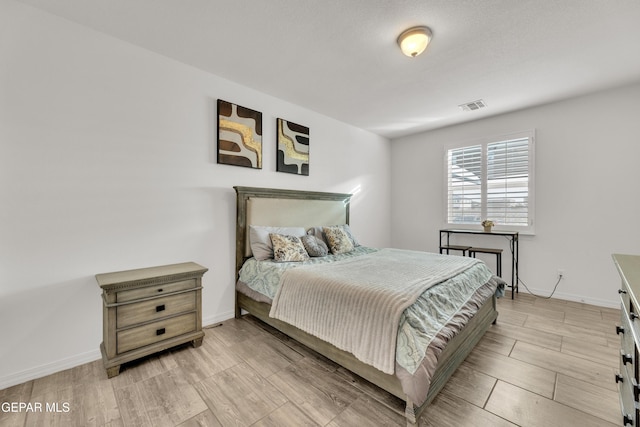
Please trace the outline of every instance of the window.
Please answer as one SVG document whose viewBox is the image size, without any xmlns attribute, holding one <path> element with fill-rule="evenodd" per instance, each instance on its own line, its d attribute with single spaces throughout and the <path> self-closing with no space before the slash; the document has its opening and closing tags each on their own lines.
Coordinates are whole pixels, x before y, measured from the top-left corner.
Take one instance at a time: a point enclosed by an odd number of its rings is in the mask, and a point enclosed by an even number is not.
<svg viewBox="0 0 640 427">
<path fill-rule="evenodd" d="M 534 190 L 534 131 L 467 144 L 448 145 L 445 150 L 446 192 L 446 207 L 445 222 L 451 226 L 466 224 L 478 226 L 483 219 L 492 219 L 496 224 L 496 228 L 510 229 L 533 234 Z"/>
</svg>

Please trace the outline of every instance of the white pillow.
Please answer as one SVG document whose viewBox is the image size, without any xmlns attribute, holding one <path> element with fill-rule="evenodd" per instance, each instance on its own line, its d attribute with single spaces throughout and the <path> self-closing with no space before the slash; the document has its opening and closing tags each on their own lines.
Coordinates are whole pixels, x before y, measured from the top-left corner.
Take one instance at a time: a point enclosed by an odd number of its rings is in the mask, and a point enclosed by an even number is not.
<svg viewBox="0 0 640 427">
<path fill-rule="evenodd" d="M 252 252 L 255 259 L 259 260 L 274 259 L 273 246 L 269 234 L 271 233 L 295 236 L 300 237 L 305 235 L 305 229 L 302 227 L 283 227 L 257 226 L 251 225 L 249 232 L 249 239 Z"/>
</svg>

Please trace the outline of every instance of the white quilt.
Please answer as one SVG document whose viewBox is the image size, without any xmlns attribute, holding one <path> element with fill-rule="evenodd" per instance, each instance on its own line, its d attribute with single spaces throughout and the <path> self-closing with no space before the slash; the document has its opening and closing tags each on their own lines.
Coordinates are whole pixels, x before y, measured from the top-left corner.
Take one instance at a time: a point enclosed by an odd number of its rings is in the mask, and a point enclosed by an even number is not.
<svg viewBox="0 0 640 427">
<path fill-rule="evenodd" d="M 449 279 L 479 263 L 478 259 L 395 249 L 382 249 L 373 253 L 325 265 L 302 266 L 288 270 L 282 275 L 281 284 L 272 304 L 270 316 L 293 325 L 352 354 L 360 360 L 388 374 L 395 373 L 396 341 L 400 317 L 405 309 L 416 301 L 418 297 L 430 287 Z"/>
</svg>

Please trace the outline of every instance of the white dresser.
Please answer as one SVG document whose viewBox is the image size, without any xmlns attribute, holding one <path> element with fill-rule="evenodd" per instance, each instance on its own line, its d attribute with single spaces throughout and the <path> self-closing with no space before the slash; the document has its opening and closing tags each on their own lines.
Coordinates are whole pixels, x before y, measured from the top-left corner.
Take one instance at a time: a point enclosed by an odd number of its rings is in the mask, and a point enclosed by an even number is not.
<svg viewBox="0 0 640 427">
<path fill-rule="evenodd" d="M 100 347 L 104 364 L 109 378 L 118 375 L 122 364 L 189 341 L 196 347 L 201 345 L 204 334 L 202 330 L 201 302 L 202 276 L 208 269 L 192 262 L 102 274 L 94 276 L 103 291 L 103 341 Z"/>
<path fill-rule="evenodd" d="M 640 343 L 640 290 L 640 256 L 630 255 L 614 254 L 613 259 L 622 280 L 621 286 L 618 291 L 621 298 L 621 325 L 616 327 L 616 331 L 621 338 L 620 363 L 620 372 L 616 375 L 615 379 L 618 384 L 622 413 L 622 425 L 638 427 L 640 423 L 638 406 L 640 390 L 638 384 L 640 379 L 638 362 Z"/>
</svg>

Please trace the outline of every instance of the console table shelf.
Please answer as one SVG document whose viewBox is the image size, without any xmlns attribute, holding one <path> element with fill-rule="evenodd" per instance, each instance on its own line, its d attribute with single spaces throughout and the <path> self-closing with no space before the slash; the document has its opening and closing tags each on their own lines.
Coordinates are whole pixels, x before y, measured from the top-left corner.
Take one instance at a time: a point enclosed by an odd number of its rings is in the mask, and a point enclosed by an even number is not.
<svg viewBox="0 0 640 427">
<path fill-rule="evenodd" d="M 518 267 L 519 259 L 519 232 L 515 231 L 489 231 L 465 229 L 441 229 L 439 232 L 439 241 L 441 250 L 442 252 L 442 248 L 451 247 L 450 240 L 450 235 L 455 234 L 480 235 L 489 236 L 499 236 L 507 238 L 510 242 L 511 260 L 511 282 L 510 286 L 512 291 L 512 299 L 514 298 L 514 294 L 519 292 L 519 287 L 518 285 L 519 281 Z M 473 251 L 473 247 L 469 247 L 468 251 Z"/>
</svg>

